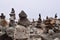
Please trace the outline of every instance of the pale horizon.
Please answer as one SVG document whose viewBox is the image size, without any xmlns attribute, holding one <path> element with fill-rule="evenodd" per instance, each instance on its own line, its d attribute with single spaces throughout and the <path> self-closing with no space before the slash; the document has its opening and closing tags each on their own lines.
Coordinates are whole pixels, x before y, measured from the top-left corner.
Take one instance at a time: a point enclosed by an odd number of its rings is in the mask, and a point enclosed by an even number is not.
<svg viewBox="0 0 60 40">
<path fill-rule="evenodd" d="M 28 18 L 32 20 L 34 18 L 36 21 L 38 19 L 39 15 L 40 12 L 42 19 L 45 19 L 47 17 L 45 16 L 54 17 L 57 12 L 58 18 L 60 18 L 60 0 L 0 0 L 0 14 L 3 13 L 4 13 L 5 16 L 6 14 L 6 19 L 9 19 L 10 18 L 9 14 L 10 14 L 12 8 L 16 9 L 15 10 L 16 15 L 16 19 L 20 19 L 19 18 L 18 14 L 22 11 L 20 10 L 24 10 L 24 11 L 28 16 Z"/>
</svg>

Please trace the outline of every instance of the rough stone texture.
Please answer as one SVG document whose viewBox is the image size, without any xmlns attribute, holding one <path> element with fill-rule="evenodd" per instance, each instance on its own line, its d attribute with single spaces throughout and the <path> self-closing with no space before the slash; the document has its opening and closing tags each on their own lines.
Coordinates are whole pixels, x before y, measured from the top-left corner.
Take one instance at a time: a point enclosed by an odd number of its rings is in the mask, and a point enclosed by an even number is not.
<svg viewBox="0 0 60 40">
<path fill-rule="evenodd" d="M 5 16 L 2 12 L 1 14 L 0 19 L 0 25 L 4 27 L 5 27 L 9 24 L 8 23 L 5 18 Z"/>
<path fill-rule="evenodd" d="M 6 34 L 5 34 L 1 36 L 0 35 L 0 40 L 14 40 Z"/>
<path fill-rule="evenodd" d="M 1 15 L 1 19 L 5 19 L 5 16 L 2 12 Z"/>
<path fill-rule="evenodd" d="M 22 12 L 19 14 L 20 19 L 19 17 L 18 23 L 19 25 L 28 26 L 30 25 L 30 21 L 29 21 L 25 12 L 24 11 L 20 11 Z"/>
<path fill-rule="evenodd" d="M 60 19 L 57 19 L 57 14 L 55 14 L 55 18 L 52 18 L 52 17 L 49 18 L 47 15 L 46 20 L 42 21 L 42 19 L 41 19 L 41 14 L 39 14 L 39 18 L 38 18 L 38 21 L 34 21 L 34 19 L 33 19 L 33 22 L 31 22 L 31 24 L 30 24 L 30 21 L 28 20 L 26 13 L 23 10 L 19 13 L 19 20 L 18 20 L 18 24 L 17 25 L 15 25 L 15 11 L 13 7 L 11 11 L 11 14 L 10 14 L 10 24 L 9 25 L 10 25 L 10 27 L 5 27 L 5 25 L 7 25 L 6 20 L 5 20 L 5 15 L 2 12 L 0 17 L 0 40 L 12 40 L 12 37 L 13 39 L 17 39 L 17 40 L 60 40 Z M 26 26 L 28 26 L 26 27 Z M 56 30 L 56 29 L 58 29 Z M 4 25 L 4 26 L 3 25 Z M 57 27 L 58 26 L 58 27 Z M 56 32 L 55 32 L 56 31 Z"/>
<path fill-rule="evenodd" d="M 28 35 L 28 31 L 27 28 L 23 27 L 25 26 L 17 25 L 15 29 L 14 36 L 15 39 L 25 39 L 29 37 Z"/>
<path fill-rule="evenodd" d="M 10 14 L 9 13 L 10 17 L 10 20 L 9 27 L 13 27 L 16 26 L 15 21 L 16 17 L 15 16 L 15 11 L 13 7 Z"/>
<path fill-rule="evenodd" d="M 19 14 L 19 17 L 27 17 L 26 13 L 22 10 Z"/>
</svg>

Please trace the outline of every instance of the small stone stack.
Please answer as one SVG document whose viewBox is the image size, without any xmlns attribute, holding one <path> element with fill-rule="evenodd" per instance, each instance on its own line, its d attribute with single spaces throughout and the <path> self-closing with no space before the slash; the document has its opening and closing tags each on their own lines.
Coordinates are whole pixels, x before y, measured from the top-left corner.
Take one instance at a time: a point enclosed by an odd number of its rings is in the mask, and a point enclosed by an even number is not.
<svg viewBox="0 0 60 40">
<path fill-rule="evenodd" d="M 56 19 L 58 17 L 56 12 L 55 17 Z"/>
<path fill-rule="evenodd" d="M 6 25 L 7 27 L 7 21 L 5 20 L 5 16 L 2 12 L 1 14 L 0 19 L 1 24 L 0 22 L 1 26 L 5 27 Z"/>
<path fill-rule="evenodd" d="M 41 23 L 42 22 L 41 18 L 41 14 L 39 14 L 38 23 Z"/>
</svg>

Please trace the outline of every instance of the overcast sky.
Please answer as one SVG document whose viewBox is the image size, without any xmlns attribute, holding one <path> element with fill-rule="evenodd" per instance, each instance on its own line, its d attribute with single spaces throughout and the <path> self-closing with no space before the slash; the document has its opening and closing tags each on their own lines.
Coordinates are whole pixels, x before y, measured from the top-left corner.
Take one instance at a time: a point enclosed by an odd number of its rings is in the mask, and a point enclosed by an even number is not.
<svg viewBox="0 0 60 40">
<path fill-rule="evenodd" d="M 0 0 L 0 14 L 3 13 L 6 15 L 6 19 L 9 19 L 11 17 L 9 15 L 11 11 L 11 8 L 14 8 L 15 10 L 17 20 L 19 16 L 17 15 L 22 11 L 20 10 L 24 10 L 26 14 L 27 14 L 29 19 L 33 19 L 34 17 L 35 21 L 38 17 L 39 13 L 41 13 L 42 19 L 46 17 L 46 16 L 53 17 L 54 17 L 54 16 L 56 12 L 58 16 L 60 19 L 60 0 Z"/>
</svg>

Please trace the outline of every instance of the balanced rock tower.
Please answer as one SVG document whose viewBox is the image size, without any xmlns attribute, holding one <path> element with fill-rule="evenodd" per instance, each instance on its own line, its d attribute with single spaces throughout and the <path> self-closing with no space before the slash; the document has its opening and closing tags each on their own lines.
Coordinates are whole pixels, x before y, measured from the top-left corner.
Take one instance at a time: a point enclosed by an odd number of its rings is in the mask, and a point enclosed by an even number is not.
<svg viewBox="0 0 60 40">
<path fill-rule="evenodd" d="M 15 25 L 15 21 L 16 17 L 15 16 L 15 11 L 13 7 L 10 14 L 9 13 L 10 17 L 10 20 L 9 27 L 14 27 Z"/>
<path fill-rule="evenodd" d="M 19 14 L 18 26 L 19 25 L 25 26 L 25 27 L 30 25 L 30 22 L 27 17 L 27 14 L 22 10 Z"/>
<path fill-rule="evenodd" d="M 4 13 L 1 13 L 0 20 L 0 22 L 1 26 L 6 27 L 8 24 L 8 22 L 6 21 Z"/>
</svg>

